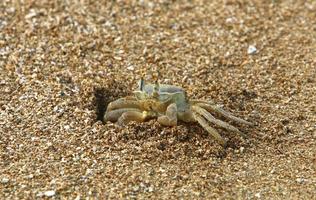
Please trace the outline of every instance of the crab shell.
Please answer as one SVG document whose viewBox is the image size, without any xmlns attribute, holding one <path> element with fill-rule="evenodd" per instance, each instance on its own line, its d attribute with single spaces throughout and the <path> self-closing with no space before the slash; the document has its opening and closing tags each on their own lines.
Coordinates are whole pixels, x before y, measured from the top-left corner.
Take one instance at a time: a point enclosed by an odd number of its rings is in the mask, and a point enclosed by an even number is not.
<svg viewBox="0 0 316 200">
<path fill-rule="evenodd" d="M 176 104 L 177 110 L 177 116 L 179 120 L 187 122 L 194 121 L 193 117 L 189 111 L 190 109 L 190 105 L 186 93 L 184 89 L 178 86 L 163 84 L 149 84 L 143 85 L 142 79 L 139 84 L 139 89 L 133 92 L 134 96 L 136 97 L 138 101 L 143 103 L 144 108 L 151 106 L 151 108 L 145 110 L 155 110 L 158 116 L 164 115 L 168 106 L 173 103 Z"/>
</svg>

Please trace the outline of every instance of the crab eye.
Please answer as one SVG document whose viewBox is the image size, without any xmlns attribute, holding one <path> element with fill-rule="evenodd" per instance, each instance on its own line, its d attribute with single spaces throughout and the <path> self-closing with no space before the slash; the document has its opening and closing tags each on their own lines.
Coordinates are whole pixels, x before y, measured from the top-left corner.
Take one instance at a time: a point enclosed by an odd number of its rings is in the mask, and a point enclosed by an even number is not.
<svg viewBox="0 0 316 200">
<path fill-rule="evenodd" d="M 142 77 L 139 81 L 138 85 L 139 87 L 139 91 L 143 91 L 144 87 L 144 80 Z"/>
</svg>

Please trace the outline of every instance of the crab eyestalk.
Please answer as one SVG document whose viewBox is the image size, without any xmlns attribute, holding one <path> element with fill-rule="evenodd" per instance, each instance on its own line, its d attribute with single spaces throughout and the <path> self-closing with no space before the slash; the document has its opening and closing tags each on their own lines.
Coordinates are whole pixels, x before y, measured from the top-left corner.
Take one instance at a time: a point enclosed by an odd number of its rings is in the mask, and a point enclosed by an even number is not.
<svg viewBox="0 0 316 200">
<path fill-rule="evenodd" d="M 152 94 L 153 98 L 158 99 L 159 97 L 159 84 L 157 80 L 156 82 L 153 89 L 153 93 Z"/>
<path fill-rule="evenodd" d="M 138 84 L 139 88 L 139 91 L 143 91 L 145 83 L 144 84 L 144 80 L 142 76 L 141 79 L 140 79 Z"/>
</svg>

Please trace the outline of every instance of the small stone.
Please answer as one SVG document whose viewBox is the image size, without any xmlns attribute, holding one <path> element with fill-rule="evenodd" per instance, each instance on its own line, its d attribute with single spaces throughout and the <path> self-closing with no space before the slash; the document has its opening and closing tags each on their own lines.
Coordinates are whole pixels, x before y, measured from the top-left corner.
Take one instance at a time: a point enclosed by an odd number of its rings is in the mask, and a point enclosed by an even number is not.
<svg viewBox="0 0 316 200">
<path fill-rule="evenodd" d="M 58 112 L 59 109 L 58 106 L 55 106 L 53 109 L 54 112 Z"/>
<path fill-rule="evenodd" d="M 250 45 L 248 48 L 247 53 L 251 55 L 252 54 L 256 53 L 257 52 L 257 48 L 253 45 Z"/>
<path fill-rule="evenodd" d="M 43 192 L 40 192 L 36 194 L 36 197 L 43 197 L 44 196 Z"/>
<path fill-rule="evenodd" d="M 296 181 L 297 183 L 301 184 L 305 182 L 305 179 L 303 178 L 297 178 Z"/>
<path fill-rule="evenodd" d="M 122 57 L 116 56 L 114 56 L 114 59 L 117 60 L 121 61 L 122 59 Z"/>
<path fill-rule="evenodd" d="M 238 20 L 234 17 L 228 17 L 230 18 L 226 18 L 225 22 L 228 23 L 236 23 L 237 21 Z"/>
<path fill-rule="evenodd" d="M 51 191 L 45 191 L 44 194 L 46 197 L 51 197 L 55 195 L 57 193 L 53 190 L 49 190 Z"/>
<path fill-rule="evenodd" d="M 93 170 L 91 169 L 87 169 L 86 171 L 86 175 L 91 175 L 93 172 Z"/>
<path fill-rule="evenodd" d="M 153 190 L 153 187 L 149 186 L 151 187 L 148 187 L 148 192 L 153 192 L 154 188 Z"/>
<path fill-rule="evenodd" d="M 132 71 L 133 69 L 134 71 L 134 67 L 135 66 L 131 65 L 127 67 L 127 69 Z"/>
<path fill-rule="evenodd" d="M 160 172 L 164 173 L 166 170 L 160 167 L 159 169 L 159 173 Z"/>
<path fill-rule="evenodd" d="M 154 8 L 155 4 L 152 2 L 148 2 L 148 6 L 150 9 Z"/>
<path fill-rule="evenodd" d="M 275 172 L 275 169 L 274 168 L 269 172 L 272 174 L 276 173 Z"/>
<path fill-rule="evenodd" d="M 9 13 L 13 13 L 17 10 L 13 7 L 11 7 L 7 9 L 7 12 Z"/>
<path fill-rule="evenodd" d="M 79 194 L 75 199 L 76 200 L 80 200 L 81 199 Z"/>
<path fill-rule="evenodd" d="M 65 125 L 64 128 L 67 132 L 68 131 L 70 130 L 70 126 L 69 125 Z"/>
<path fill-rule="evenodd" d="M 118 37 L 113 40 L 116 42 L 122 41 L 120 40 L 123 38 L 120 37 Z"/>
<path fill-rule="evenodd" d="M 143 188 L 147 186 L 142 182 L 140 184 L 140 188 L 141 187 Z"/>
<path fill-rule="evenodd" d="M 9 178 L 4 177 L 4 178 L 1 179 L 1 183 L 4 184 L 8 183 L 9 182 Z"/>
<path fill-rule="evenodd" d="M 37 14 L 34 9 L 30 9 L 30 11 L 26 16 L 25 14 L 25 19 L 29 19 L 35 17 Z"/>
<path fill-rule="evenodd" d="M 139 191 L 140 187 L 137 185 L 133 187 L 133 191 L 136 191 L 134 192 Z"/>
</svg>

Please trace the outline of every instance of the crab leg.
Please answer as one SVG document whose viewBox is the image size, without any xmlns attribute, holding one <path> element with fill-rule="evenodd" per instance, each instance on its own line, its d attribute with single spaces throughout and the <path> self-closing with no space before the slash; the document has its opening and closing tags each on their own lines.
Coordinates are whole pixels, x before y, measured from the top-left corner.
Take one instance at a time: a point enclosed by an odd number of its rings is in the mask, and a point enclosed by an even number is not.
<svg viewBox="0 0 316 200">
<path fill-rule="evenodd" d="M 108 104 L 107 109 L 107 111 L 109 111 L 117 109 L 128 108 L 133 108 L 140 109 L 141 106 L 140 105 L 138 101 L 127 99 L 122 98 L 120 99 L 119 99 Z"/>
<path fill-rule="evenodd" d="M 106 112 L 104 116 L 104 121 L 109 121 L 114 122 L 118 120 L 122 115 L 124 113 L 132 111 L 136 111 L 141 112 L 139 109 L 133 108 L 120 108 L 122 109 L 111 110 Z"/>
<path fill-rule="evenodd" d="M 246 135 L 244 134 L 235 127 L 225 122 L 215 118 L 215 117 L 204 109 L 198 106 L 193 106 L 194 111 L 195 111 L 201 115 L 206 119 L 212 123 L 228 130 L 231 131 L 235 132 L 239 134 L 243 137 L 246 137 Z"/>
<path fill-rule="evenodd" d="M 216 104 L 212 101 L 210 100 L 208 101 L 204 100 L 200 100 L 192 99 L 194 100 L 190 100 L 190 102 L 192 105 L 200 103 L 211 105 L 215 105 Z"/>
<path fill-rule="evenodd" d="M 151 114 L 145 111 L 141 112 L 142 111 L 127 111 L 120 116 L 118 120 L 118 124 L 121 125 L 127 124 L 131 121 L 143 122 L 144 121 L 154 116 L 151 115 Z"/>
<path fill-rule="evenodd" d="M 158 119 L 157 119 L 160 124 L 167 126 L 176 126 L 177 124 L 177 107 L 175 103 L 170 104 L 167 108 L 166 113 L 167 114 L 158 117 Z"/>
<path fill-rule="evenodd" d="M 219 142 L 222 146 L 226 146 L 226 140 L 221 137 L 220 135 L 215 129 L 208 125 L 207 121 L 201 116 L 197 113 L 193 112 L 193 115 L 196 121 L 206 130 L 213 136 L 215 140 Z"/>
<path fill-rule="evenodd" d="M 226 118 L 239 123 L 244 124 L 251 126 L 253 126 L 253 124 L 247 121 L 237 117 L 233 116 L 231 113 L 224 110 L 218 106 L 209 104 L 207 103 L 197 103 L 196 105 L 201 107 L 202 108 L 206 109 L 206 110 L 215 112 L 225 117 L 226 117 Z"/>
</svg>

